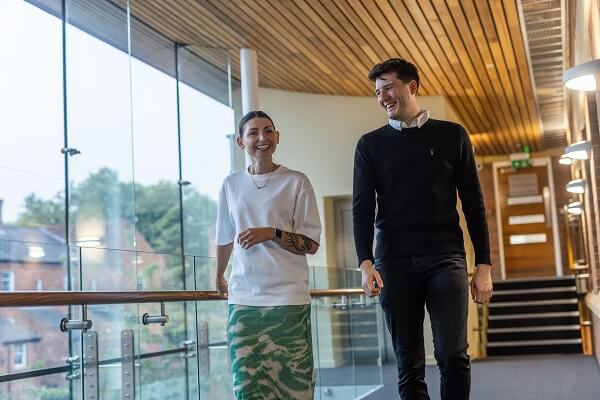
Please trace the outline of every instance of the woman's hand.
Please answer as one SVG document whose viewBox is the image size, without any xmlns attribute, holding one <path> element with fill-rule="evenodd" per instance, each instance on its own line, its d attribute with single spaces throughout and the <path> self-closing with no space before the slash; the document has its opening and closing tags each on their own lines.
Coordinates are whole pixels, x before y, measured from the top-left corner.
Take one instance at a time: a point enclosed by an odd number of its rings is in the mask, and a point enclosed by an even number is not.
<svg viewBox="0 0 600 400">
<path fill-rule="evenodd" d="M 216 279 L 216 290 L 220 296 L 227 296 L 228 292 L 228 283 L 224 276 L 217 276 Z"/>
<path fill-rule="evenodd" d="M 274 239 L 274 235 L 275 229 L 271 227 L 261 227 L 257 228 L 250 228 L 244 231 L 240 232 L 238 238 L 238 242 L 242 248 L 246 250 L 257 244 L 265 242 Z"/>
</svg>

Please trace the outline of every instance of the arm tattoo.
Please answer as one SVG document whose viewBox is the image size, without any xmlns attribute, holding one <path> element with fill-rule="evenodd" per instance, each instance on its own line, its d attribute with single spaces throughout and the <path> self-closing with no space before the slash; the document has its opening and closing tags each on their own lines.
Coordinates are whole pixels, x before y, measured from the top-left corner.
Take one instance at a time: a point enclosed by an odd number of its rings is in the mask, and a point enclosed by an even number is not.
<svg viewBox="0 0 600 400">
<path fill-rule="evenodd" d="M 300 234 L 283 231 L 281 240 L 280 242 L 281 246 L 290 251 L 297 254 L 305 254 L 310 253 L 313 251 L 316 244 L 313 240 L 304 235 Z"/>
</svg>

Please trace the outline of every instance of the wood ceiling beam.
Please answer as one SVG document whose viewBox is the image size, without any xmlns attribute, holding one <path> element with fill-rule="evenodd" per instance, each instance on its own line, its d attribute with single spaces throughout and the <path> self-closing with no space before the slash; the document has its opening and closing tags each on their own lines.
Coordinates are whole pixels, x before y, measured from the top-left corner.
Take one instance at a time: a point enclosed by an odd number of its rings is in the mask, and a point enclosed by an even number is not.
<svg viewBox="0 0 600 400">
<path fill-rule="evenodd" d="M 428 31 L 428 43 L 435 43 L 435 51 L 439 53 L 441 59 L 449 64 L 454 75 L 450 78 L 457 82 L 475 111 L 482 117 L 483 125 L 478 132 L 488 132 L 497 130 L 502 128 L 502 120 L 496 116 L 487 96 L 482 87 L 471 63 L 468 54 L 464 53 L 458 55 L 453 46 L 459 47 L 461 43 L 460 37 L 452 31 L 454 22 L 450 16 L 446 19 L 441 19 L 430 1 L 417 2 L 410 0 L 414 13 L 420 13 L 421 31 Z M 506 151 L 511 147 L 504 134 L 499 136 L 499 143 L 494 146 L 496 152 Z"/>
<path fill-rule="evenodd" d="M 387 23 L 379 24 L 383 27 L 392 27 L 395 35 L 394 42 L 405 46 L 407 57 L 402 54 L 400 55 L 414 62 L 419 69 L 424 82 L 430 84 L 433 90 L 430 94 L 434 95 L 438 94 L 445 95 L 462 119 L 467 131 L 472 133 L 481 131 L 476 129 L 476 124 L 470 113 L 468 104 L 464 102 L 464 99 L 456 95 L 454 88 L 450 85 L 450 82 L 438 68 L 434 70 L 429 63 L 434 61 L 432 55 L 423 54 L 417 43 L 416 39 L 413 38 L 405 24 L 410 22 L 410 18 L 401 18 L 397 12 L 405 12 L 401 15 L 407 15 L 406 10 L 396 10 L 388 0 L 377 0 L 377 4 Z M 489 142 L 483 141 L 483 152 L 493 154 L 494 150 Z M 412 31 L 416 30 L 413 24 Z"/>
<path fill-rule="evenodd" d="M 529 143 L 533 151 L 543 148 L 538 106 L 533 94 L 534 82 L 529 69 L 516 0 L 186 0 L 162 0 L 158 1 L 135 1 L 131 3 L 133 15 L 174 42 L 189 44 L 189 50 L 221 70 L 226 71 L 229 56 L 233 76 L 239 79 L 239 49 L 243 47 L 255 49 L 259 54 L 259 82 L 261 86 L 291 91 L 343 95 L 373 96 L 373 85 L 366 76 L 372 65 L 391 57 L 402 57 L 416 64 L 421 74 L 420 95 L 444 95 L 458 114 L 481 154 L 513 153 L 519 144 Z M 560 72 L 563 65 L 551 65 L 554 61 L 546 58 L 539 60 L 533 57 L 536 69 Z M 547 36 L 537 39 L 534 31 L 531 41 L 552 52 L 544 42 Z M 550 10 L 540 10 L 538 16 L 553 19 Z M 163 51 L 145 42 L 150 51 Z M 546 82 L 555 79 L 550 75 L 539 78 Z M 553 30 L 543 29 L 544 34 L 553 34 Z M 133 37 L 133 43 L 144 44 L 136 41 L 145 39 Z"/>
</svg>

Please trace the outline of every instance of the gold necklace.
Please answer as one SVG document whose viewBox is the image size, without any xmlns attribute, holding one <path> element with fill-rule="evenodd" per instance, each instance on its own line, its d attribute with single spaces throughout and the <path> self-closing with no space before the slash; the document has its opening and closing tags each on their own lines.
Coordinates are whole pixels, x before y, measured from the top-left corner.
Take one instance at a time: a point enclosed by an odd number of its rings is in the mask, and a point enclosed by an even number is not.
<svg viewBox="0 0 600 400">
<path fill-rule="evenodd" d="M 255 179 L 254 181 L 253 175 L 251 171 L 251 166 L 248 167 L 248 171 L 255 187 L 259 190 L 267 186 L 274 172 L 277 168 L 277 165 L 274 165 L 274 167 L 272 171 L 271 171 L 267 180 L 264 184 L 260 186 L 256 184 Z"/>
</svg>

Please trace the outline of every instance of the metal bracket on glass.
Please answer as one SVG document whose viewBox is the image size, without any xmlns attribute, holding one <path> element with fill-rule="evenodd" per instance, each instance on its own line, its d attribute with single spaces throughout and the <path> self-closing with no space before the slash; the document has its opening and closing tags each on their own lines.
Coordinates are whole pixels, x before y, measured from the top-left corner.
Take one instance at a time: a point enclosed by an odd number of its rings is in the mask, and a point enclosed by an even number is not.
<svg viewBox="0 0 600 400">
<path fill-rule="evenodd" d="M 196 341 L 194 340 L 186 340 L 182 342 L 181 341 L 181 346 L 185 348 L 185 352 L 181 355 L 183 359 L 184 358 L 191 358 L 195 357 L 197 353 L 196 348 Z"/>
<path fill-rule="evenodd" d="M 62 332 L 67 332 L 71 330 L 81 330 L 85 333 L 89 329 L 91 329 L 92 325 L 92 321 L 87 319 L 87 305 L 82 305 L 82 315 L 81 320 L 70 320 L 66 317 L 61 320 L 60 324 L 60 328 Z"/>
<path fill-rule="evenodd" d="M 184 186 L 190 185 L 192 183 L 189 181 L 183 180 L 179 180 L 178 183 L 179 185 Z"/>
<path fill-rule="evenodd" d="M 341 303 L 335 303 L 331 306 L 335 309 L 347 310 L 350 306 L 348 296 L 341 296 Z"/>
<path fill-rule="evenodd" d="M 99 387 L 98 352 L 98 334 L 94 331 L 88 331 L 83 336 L 84 349 L 83 372 L 83 382 L 85 389 L 84 391 L 85 395 L 85 400 L 99 400 Z"/>
<path fill-rule="evenodd" d="M 145 325 L 154 324 L 158 323 L 162 326 L 169 322 L 169 317 L 165 312 L 165 304 L 161 302 L 161 315 L 153 316 L 148 313 L 144 313 L 142 317 L 142 323 Z"/>
<path fill-rule="evenodd" d="M 134 337 L 133 330 L 129 329 L 121 331 L 121 357 L 122 363 L 121 367 L 122 389 L 122 400 L 135 400 L 135 380 L 134 357 Z"/>
<path fill-rule="evenodd" d="M 65 375 L 65 379 L 68 380 L 72 380 L 77 379 L 80 377 L 80 373 L 78 370 L 80 366 L 80 357 L 76 355 L 65 358 L 65 363 L 67 363 L 70 367 L 71 372 Z"/>
<path fill-rule="evenodd" d="M 210 369 L 209 344 L 209 336 L 208 325 L 207 321 L 198 321 L 197 334 L 198 332 L 198 359 L 199 373 L 201 377 L 208 377 Z"/>
<path fill-rule="evenodd" d="M 69 373 L 65 375 L 65 379 L 68 380 L 72 380 L 79 379 L 81 375 L 79 371 L 74 371 L 76 372 Z"/>
<path fill-rule="evenodd" d="M 355 302 L 352 302 L 352 307 L 355 307 L 364 308 L 368 306 L 367 301 L 367 299 L 365 295 L 360 295 L 360 300 Z"/>
<path fill-rule="evenodd" d="M 66 148 L 66 147 L 61 149 L 61 153 L 63 154 L 67 154 L 70 156 L 76 155 L 81 153 L 78 149 L 72 148 Z"/>
<path fill-rule="evenodd" d="M 72 356 L 65 358 L 65 362 L 75 368 L 78 367 L 79 367 L 80 363 L 79 364 L 80 360 L 79 356 L 75 355 L 76 356 Z"/>
</svg>

